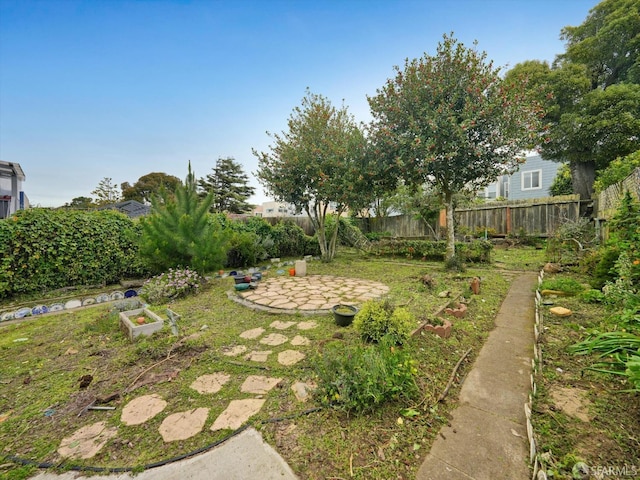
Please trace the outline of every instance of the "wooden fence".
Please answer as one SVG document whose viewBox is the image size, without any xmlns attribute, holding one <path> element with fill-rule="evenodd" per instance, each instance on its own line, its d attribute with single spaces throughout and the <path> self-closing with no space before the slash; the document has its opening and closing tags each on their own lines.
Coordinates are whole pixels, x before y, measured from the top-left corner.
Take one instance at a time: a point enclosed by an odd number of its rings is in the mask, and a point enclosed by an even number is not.
<svg viewBox="0 0 640 480">
<path fill-rule="evenodd" d="M 595 217 L 600 220 L 608 220 L 613 217 L 620 203 L 625 191 L 629 191 L 636 200 L 640 201 L 640 167 L 637 167 L 624 181 L 610 186 L 598 195 Z"/>
<path fill-rule="evenodd" d="M 524 232 L 528 235 L 546 237 L 552 234 L 558 226 L 567 221 L 575 221 L 581 216 L 581 202 L 578 195 L 561 196 L 505 202 L 492 202 L 469 208 L 456 209 L 455 218 L 457 230 L 477 233 L 485 229 L 494 236 L 503 236 Z"/>
</svg>

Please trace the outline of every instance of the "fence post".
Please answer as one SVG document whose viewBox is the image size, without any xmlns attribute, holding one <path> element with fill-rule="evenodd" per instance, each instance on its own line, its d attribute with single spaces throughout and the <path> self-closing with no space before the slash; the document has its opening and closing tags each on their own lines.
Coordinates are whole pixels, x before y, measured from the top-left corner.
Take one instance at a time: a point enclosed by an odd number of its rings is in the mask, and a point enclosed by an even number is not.
<svg viewBox="0 0 640 480">
<path fill-rule="evenodd" d="M 507 235 L 511 234 L 512 230 L 511 210 L 510 206 L 506 206 L 506 216 L 505 214 L 506 220 L 506 233 Z"/>
</svg>

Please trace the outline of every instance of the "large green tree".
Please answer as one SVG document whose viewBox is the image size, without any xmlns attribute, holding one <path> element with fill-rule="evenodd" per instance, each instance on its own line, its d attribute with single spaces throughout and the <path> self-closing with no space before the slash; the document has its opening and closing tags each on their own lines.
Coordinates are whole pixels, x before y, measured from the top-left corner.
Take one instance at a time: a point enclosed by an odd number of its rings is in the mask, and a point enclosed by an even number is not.
<svg viewBox="0 0 640 480">
<path fill-rule="evenodd" d="M 196 190 L 196 181 L 189 163 L 189 172 L 184 185 L 178 185 L 173 196 L 166 189 L 152 197 L 152 214 L 141 219 L 143 231 L 140 249 L 140 253 L 153 272 L 160 272 L 173 267 L 190 267 L 202 275 L 222 267 L 226 259 L 226 250 L 229 239 L 228 235 L 219 224 L 213 220 L 208 212 L 213 199 L 211 193 L 204 199 L 200 199 Z"/>
<path fill-rule="evenodd" d="M 142 176 L 132 185 L 127 182 L 121 183 L 122 196 L 124 200 L 135 200 L 147 204 L 151 203 L 152 196 L 159 194 L 162 189 L 166 189 L 171 193 L 175 192 L 177 186 L 181 185 L 182 181 L 177 177 L 161 172 L 153 172 Z"/>
<path fill-rule="evenodd" d="M 370 202 L 374 173 L 370 171 L 366 153 L 366 142 L 362 131 L 345 107 L 335 108 L 323 95 L 313 94 L 308 90 L 300 106 L 295 107 L 288 121 L 288 131 L 281 134 L 269 134 L 273 140 L 268 152 L 254 152 L 259 162 L 257 177 L 268 193 L 277 200 L 293 204 L 297 210 L 306 212 L 315 228 L 323 260 L 329 262 L 336 256 L 337 227 L 327 236 L 327 219 L 331 216 L 340 217 L 348 208 L 356 210 Z"/>
<path fill-rule="evenodd" d="M 635 86 L 640 80 L 640 3 L 636 0 L 605 0 L 592 9 L 584 22 L 576 27 L 564 27 L 561 36 L 567 43 L 566 52 L 558 56 L 552 67 L 543 62 L 531 61 L 516 65 L 506 76 L 510 80 L 527 79 L 531 95 L 545 104 L 544 129 L 541 136 L 540 149 L 543 158 L 558 161 L 569 161 L 573 190 L 584 198 L 591 198 L 596 173 L 605 168 L 614 158 L 627 155 L 640 148 L 640 137 L 638 133 L 638 91 Z"/>
<path fill-rule="evenodd" d="M 525 96 L 522 84 L 506 82 L 500 78 L 500 70 L 487 61 L 485 53 L 474 48 L 468 48 L 451 36 L 445 35 L 437 48 L 437 54 L 406 61 L 403 69 L 396 67 L 397 74 L 384 85 L 369 101 L 373 117 L 374 138 L 378 146 L 378 150 L 399 177 L 403 178 L 408 185 L 431 184 L 441 196 L 446 209 L 447 223 L 447 259 L 455 256 L 455 235 L 453 215 L 455 194 L 487 185 L 499 175 L 515 167 L 526 149 L 532 145 L 538 130 L 539 110 L 535 103 Z"/>
<path fill-rule="evenodd" d="M 217 160 L 212 173 L 198 180 L 198 186 L 200 190 L 200 194 L 203 198 L 210 193 L 213 195 L 213 201 L 211 207 L 211 212 L 224 213 L 232 213 L 241 214 L 249 211 L 254 207 L 248 203 L 248 199 L 255 193 L 255 189 L 248 184 L 249 180 L 247 175 L 243 170 L 242 166 L 231 157 L 221 158 Z"/>
</svg>

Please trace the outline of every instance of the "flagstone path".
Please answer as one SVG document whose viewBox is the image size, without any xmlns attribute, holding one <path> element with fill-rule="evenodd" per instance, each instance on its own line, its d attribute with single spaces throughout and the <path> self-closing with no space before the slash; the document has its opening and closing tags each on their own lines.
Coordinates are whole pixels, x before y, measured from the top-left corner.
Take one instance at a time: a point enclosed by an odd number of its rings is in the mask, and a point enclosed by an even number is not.
<svg viewBox="0 0 640 480">
<path fill-rule="evenodd" d="M 337 304 L 357 304 L 386 294 L 390 288 L 378 282 L 322 275 L 301 277 L 274 277 L 261 282 L 256 290 L 234 293 L 233 297 L 245 305 L 277 312 L 325 313 Z M 303 333 L 318 326 L 314 320 L 300 321 L 274 321 L 266 328 L 253 328 L 240 333 L 237 341 L 221 348 L 221 354 L 231 357 L 242 357 L 245 361 L 261 363 L 265 362 L 274 354 L 280 365 L 291 366 L 303 360 L 306 354 L 298 349 L 312 343 Z M 239 392 L 253 397 L 232 400 L 224 411 L 214 420 L 209 429 L 213 431 L 227 429 L 236 430 L 258 413 L 266 401 L 264 396 L 282 382 L 282 378 L 254 375 L 248 375 L 241 384 Z M 61 441 L 58 452 L 62 457 L 74 459 L 87 459 L 95 456 L 108 441 L 117 435 L 117 427 L 106 428 L 105 422 L 98 422 L 83 427 Z M 194 405 L 194 409 L 167 414 L 158 430 L 158 438 L 166 443 L 188 439 L 204 430 L 211 410 L 205 406 Z M 157 394 L 137 396 L 122 407 L 121 420 L 124 425 L 140 425 L 163 413 L 171 405 Z M 233 376 L 224 371 L 200 376 L 189 387 L 202 395 L 214 395 L 226 388 Z M 294 380 L 291 389 L 298 402 L 306 402 L 316 385 Z M 292 348 L 275 353 L 262 347 L 277 347 L 288 343 Z"/>
</svg>

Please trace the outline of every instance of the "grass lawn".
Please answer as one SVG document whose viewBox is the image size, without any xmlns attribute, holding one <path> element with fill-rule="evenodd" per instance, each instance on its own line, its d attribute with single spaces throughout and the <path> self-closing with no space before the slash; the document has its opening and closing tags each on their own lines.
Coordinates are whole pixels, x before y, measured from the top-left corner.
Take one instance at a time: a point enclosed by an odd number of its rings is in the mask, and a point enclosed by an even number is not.
<svg viewBox="0 0 640 480">
<path fill-rule="evenodd" d="M 470 297 L 469 284 L 474 275 L 482 279 L 481 295 L 473 296 L 465 319 L 455 320 L 451 337 L 443 340 L 432 334 L 419 334 L 404 346 L 417 362 L 420 396 L 409 403 L 387 403 L 372 413 L 355 415 L 329 408 L 319 409 L 315 398 L 303 403 L 296 400 L 290 386 L 297 381 L 312 382 L 316 379 L 314 366 L 328 343 L 354 344 L 362 341 L 351 327 L 338 327 L 330 314 L 310 316 L 265 313 L 248 309 L 228 299 L 227 292 L 233 289 L 233 279 L 213 279 L 199 295 L 170 303 L 169 307 L 181 316 L 179 337 L 173 336 L 168 326 L 154 336 L 131 342 L 120 329 L 116 318 L 105 305 L 31 318 L 19 323 L 0 325 L 0 443 L 3 455 L 56 464 L 62 460 L 57 452 L 61 440 L 85 425 L 102 421 L 119 431 L 93 459 L 66 463 L 110 468 L 142 466 L 193 451 L 229 436 L 230 430 L 211 432 L 210 425 L 233 399 L 248 397 L 238 388 L 248 375 L 266 375 L 284 380 L 266 395 L 264 407 L 250 421 L 276 449 L 302 479 L 345 478 L 378 479 L 413 478 L 440 427 L 448 422 L 449 412 L 456 406 L 457 382 L 443 402 L 437 402 L 458 359 L 469 349 L 473 350 L 457 373 L 463 379 L 494 324 L 494 317 L 514 275 L 520 270 L 538 270 L 543 263 L 543 251 L 531 249 L 495 250 L 493 265 L 469 265 L 465 273 L 444 272 L 441 264 L 402 259 L 366 258 L 352 250 L 341 250 L 332 264 L 308 263 L 308 274 L 326 274 L 375 280 L 390 286 L 389 298 L 395 305 L 403 305 L 423 321 L 448 302 L 437 294 L 445 289 Z M 293 366 L 283 367 L 272 354 L 265 364 L 224 356 L 224 350 L 237 345 L 263 351 L 266 346 L 239 337 L 240 332 L 259 327 L 267 329 L 273 321 L 316 321 L 319 327 L 303 332 L 312 342 L 299 348 L 307 357 Z M 157 430 L 166 415 L 200 407 L 211 409 L 203 431 L 186 440 L 164 443 Z M 120 421 L 121 408 L 133 398 L 154 392 L 169 402 L 166 411 L 141 425 L 127 426 Z M 200 394 L 189 387 L 198 376 L 223 371 L 231 376 L 230 382 L 217 394 Z M 5 460 L 0 473 L 11 479 L 26 478 L 37 470 L 32 466 L 20 467 Z M 116 410 L 83 411 L 93 400 L 110 400 L 106 404 Z M 435 279 L 435 287 L 427 288 L 420 280 L 427 273 Z M 89 374 L 93 379 L 88 387 L 80 389 L 80 379 Z M 267 348 L 276 352 L 291 348 L 286 344 Z M 152 309 L 162 313 L 167 305 Z"/>
</svg>

